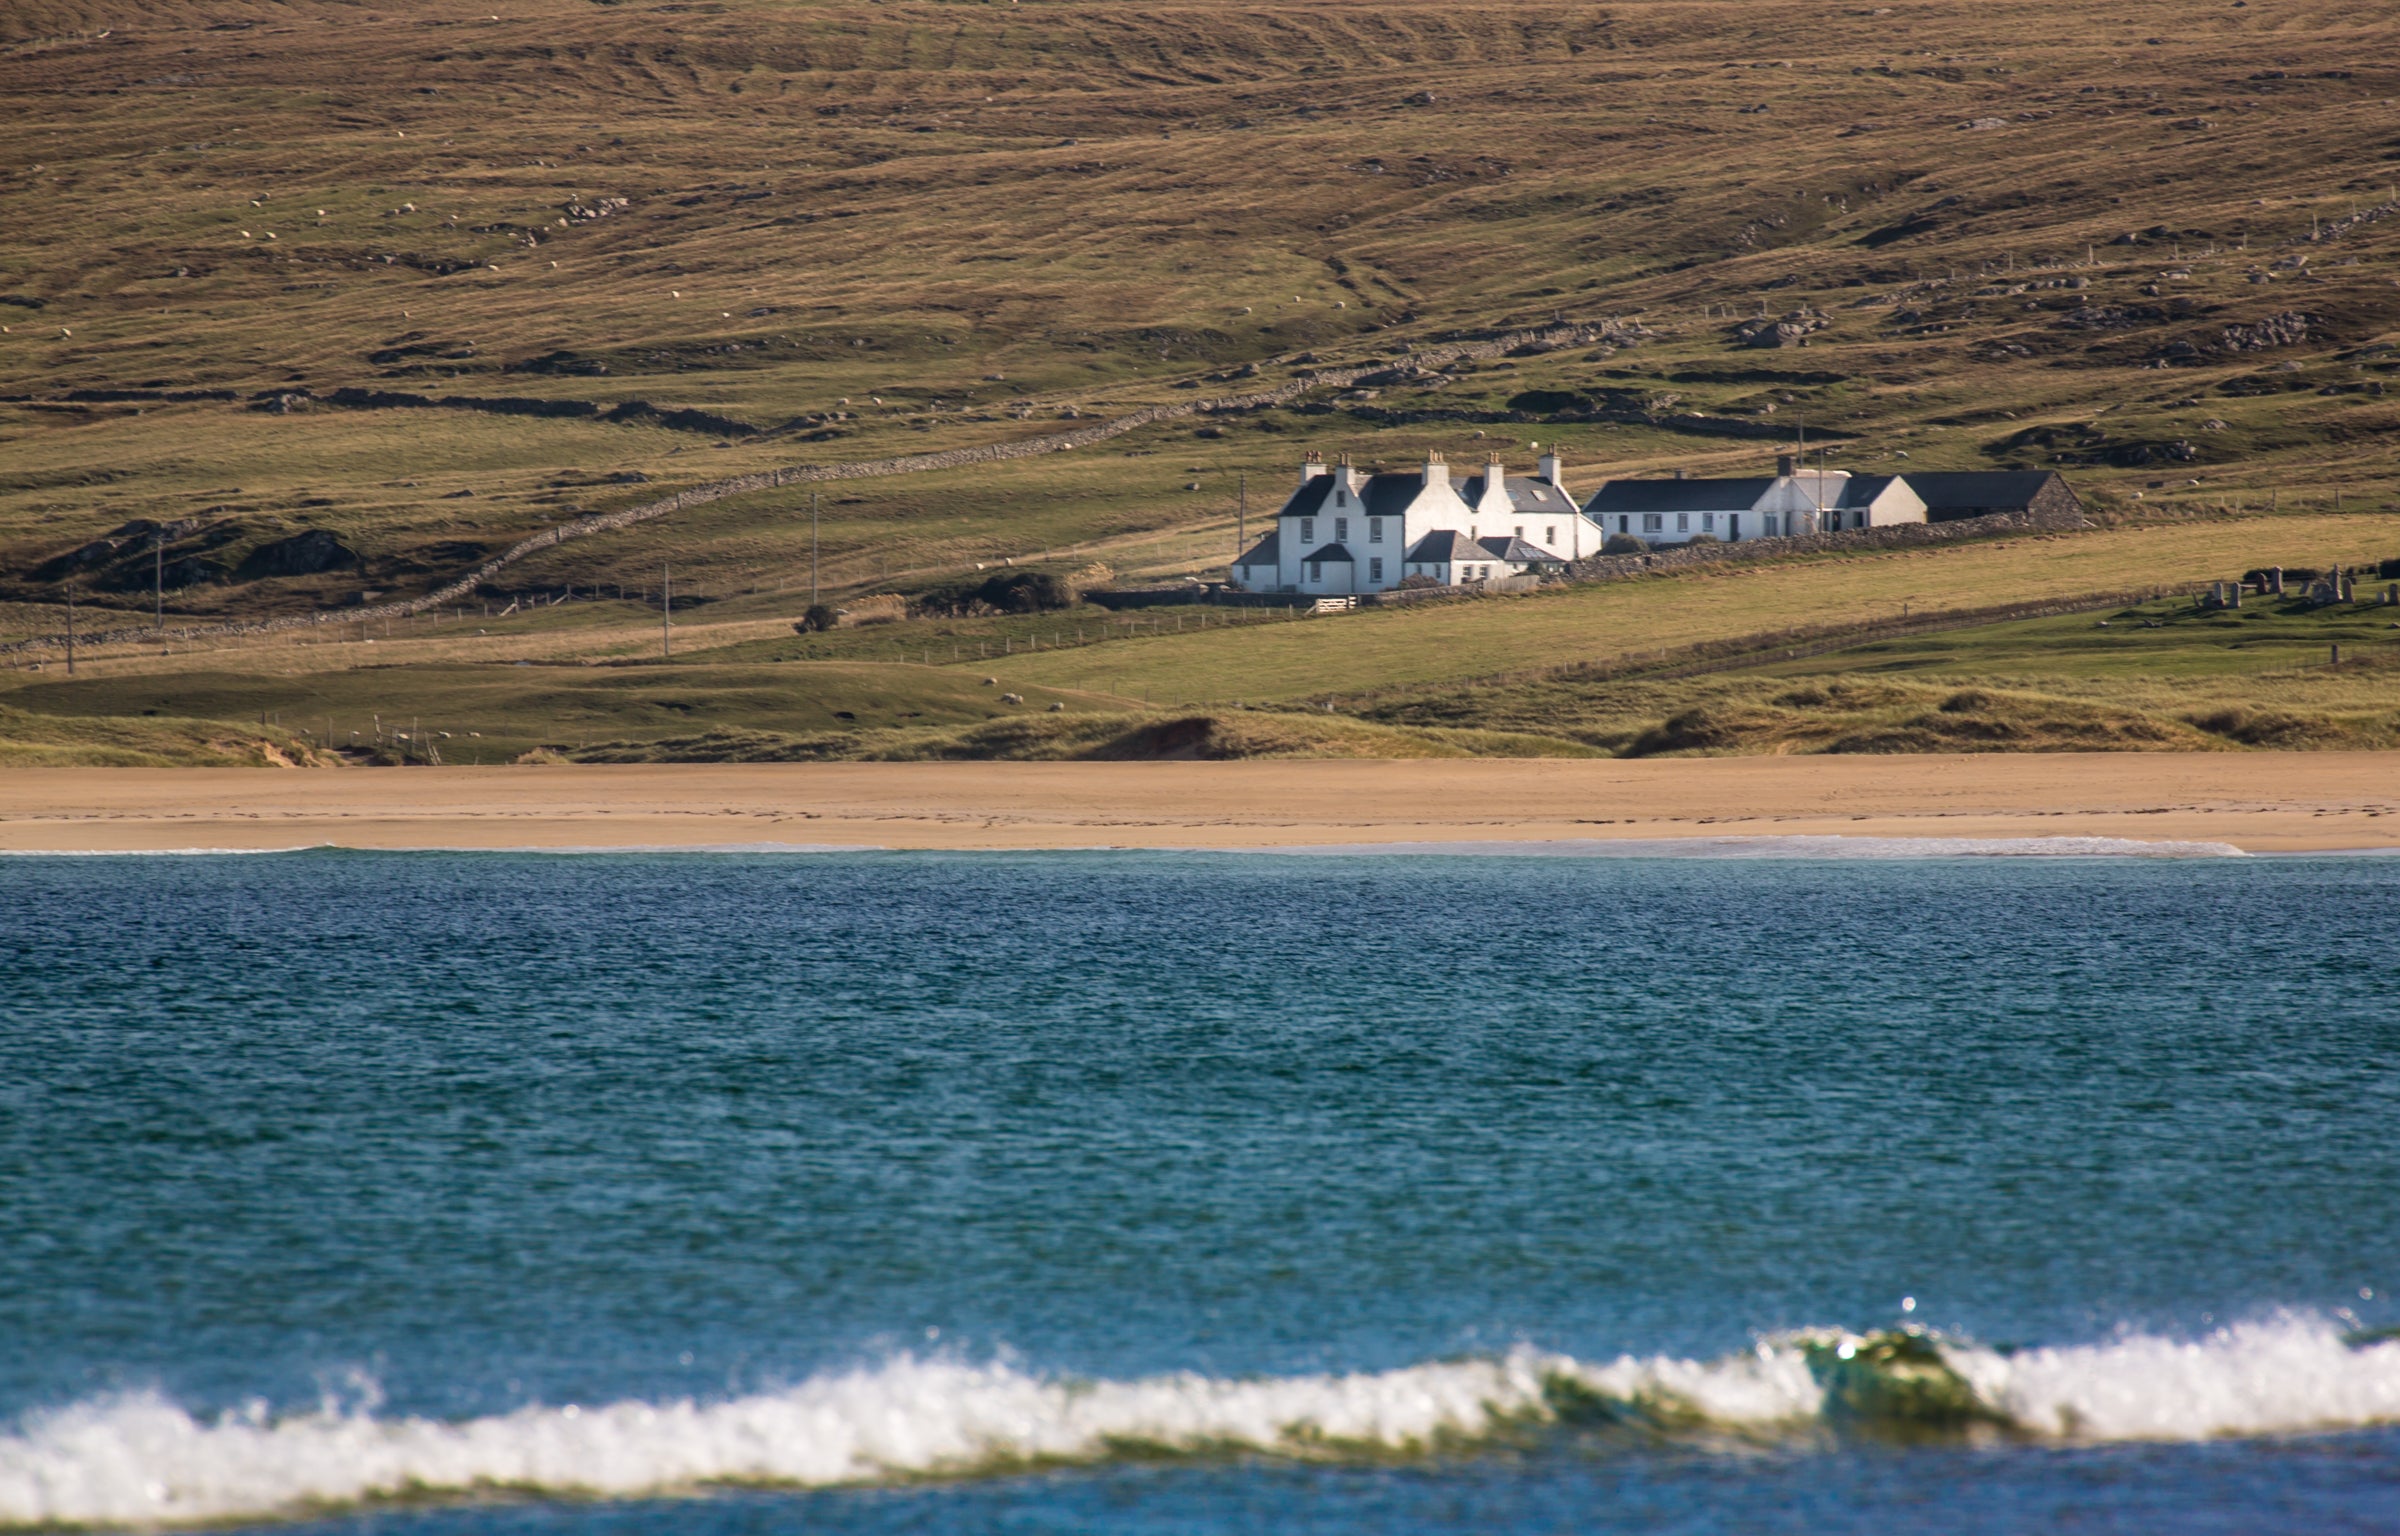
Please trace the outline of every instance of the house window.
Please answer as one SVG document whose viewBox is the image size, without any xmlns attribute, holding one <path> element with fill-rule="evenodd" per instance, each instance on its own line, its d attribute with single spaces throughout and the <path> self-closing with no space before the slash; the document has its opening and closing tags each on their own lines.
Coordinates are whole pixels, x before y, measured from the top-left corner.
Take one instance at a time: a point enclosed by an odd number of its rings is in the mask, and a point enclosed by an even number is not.
<svg viewBox="0 0 2400 1536">
<path fill-rule="evenodd" d="M 1521 525 L 1514 527 L 1514 537 L 1521 540 L 1525 535 L 1525 528 Z"/>
<path fill-rule="evenodd" d="M 1384 561 L 1379 557 L 1369 559 L 1369 576 L 1372 581 L 1382 581 L 1384 574 Z"/>
<path fill-rule="evenodd" d="M 1663 514 L 1644 514 L 1644 532 L 1657 532 L 1663 530 Z"/>
<path fill-rule="evenodd" d="M 1383 542 L 1383 520 L 1379 518 L 1369 518 L 1369 543 Z"/>
<path fill-rule="evenodd" d="M 1690 514 L 1677 514 L 1677 531 L 1682 532 L 1688 532 L 1690 528 Z"/>
<path fill-rule="evenodd" d="M 1545 545 L 1554 549 L 1558 541 L 1557 529 L 1555 525 L 1545 527 Z"/>
<path fill-rule="evenodd" d="M 1703 530 L 1713 531 L 1715 524 L 1715 513 L 1703 513 L 1702 518 L 1702 526 Z"/>
<path fill-rule="evenodd" d="M 1314 542 L 1314 527 L 1313 518 L 1303 517 L 1300 522 L 1300 541 L 1304 544 Z"/>
<path fill-rule="evenodd" d="M 1779 517 L 1774 514 L 1765 514 L 1764 519 L 1764 535 L 1768 537 L 1779 536 Z"/>
<path fill-rule="evenodd" d="M 1348 521 L 1346 517 L 1335 518 L 1335 541 L 1340 542 L 1347 541 L 1349 536 Z"/>
</svg>

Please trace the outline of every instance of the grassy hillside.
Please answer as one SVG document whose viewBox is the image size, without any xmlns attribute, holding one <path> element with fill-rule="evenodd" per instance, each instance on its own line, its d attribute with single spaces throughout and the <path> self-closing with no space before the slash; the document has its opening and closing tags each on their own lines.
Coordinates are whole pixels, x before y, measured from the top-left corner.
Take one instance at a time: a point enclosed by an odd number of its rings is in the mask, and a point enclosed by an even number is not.
<svg viewBox="0 0 2400 1536">
<path fill-rule="evenodd" d="M 1697 679 L 1566 732 L 1521 712 L 1406 715 L 1470 680 L 1493 698 L 1559 667 L 1851 619 L 2399 554 L 2400 16 L 2318 0 L 2216 6 L 2001 4 L 1276 5 L 574 0 L 380 9 L 348 0 L 165 0 L 133 12 L 84 0 L 33 0 L 0 18 L 0 645 L 28 636 L 138 624 L 163 583 L 166 625 L 342 611 L 430 590 L 528 534 L 736 474 L 1014 440 L 1552 319 L 1618 323 L 1615 342 L 1506 356 L 1141 431 L 1068 453 L 823 487 L 739 496 L 526 558 L 438 618 L 134 646 L 6 677 L 0 743 L 107 720 L 181 761 L 285 730 L 286 756 L 405 713 L 496 753 L 666 741 L 845 742 L 840 752 L 1098 750 L 1172 705 L 1221 721 L 1206 750 L 1433 750 L 1440 750 L 1623 749 L 1689 698 L 1754 683 Z M 2060 466 L 2109 526 L 2097 534 L 1823 560 L 1310 622 L 1130 632 L 1097 611 L 793 637 L 806 594 L 914 588 L 1007 559 L 1147 579 L 1216 572 L 1312 447 L 1386 465 L 1560 446 L 1578 491 L 1625 472 L 1751 472 L 1796 427 L 1851 469 Z M 656 622 L 670 571 L 677 596 L 682 709 L 662 701 Z M 1327 700 L 1370 719 L 1222 722 Z M 2047 652 L 2028 687 L 2065 699 L 2072 658 Z"/>
<path fill-rule="evenodd" d="M 1713 423 L 1808 423 L 1853 465 L 2064 463 L 2118 503 L 2391 504 L 2395 142 L 2400 20 L 2335 3 L 1823 7 L 1744 2 L 1587 6 L 628 3 L 425 4 L 396 13 L 330 0 L 112 7 L 53 0 L 0 16 L 0 597 L 141 605 L 152 573 L 139 527 L 124 550 L 57 563 L 128 523 L 167 524 L 179 612 L 244 615 L 423 589 L 527 531 L 733 471 L 1002 439 L 1164 398 L 1246 365 L 1388 356 L 1413 340 L 1547 319 L 1637 318 L 1641 345 L 1501 360 L 1359 400 L 1145 432 L 1090 453 L 846 489 L 826 504 L 819 542 L 834 584 L 1096 544 L 1128 573 L 1203 569 L 1228 553 L 1238 474 L 1265 504 L 1306 445 L 1400 462 L 1425 449 L 1563 442 L 1582 485 L 1629 469 L 1754 467 L 1767 445 L 1713 435 Z M 806 574 L 805 500 L 784 493 L 565 548 L 510 574 L 510 588 L 651 584 L 673 562 L 694 597 L 719 597 Z M 308 404 L 341 388 L 709 412 L 717 423 Z M 259 575 L 258 547 L 319 526 L 338 533 L 365 568 Z M 1736 323 L 1763 310 L 1813 326 L 1802 349 L 1744 347 Z"/>
</svg>

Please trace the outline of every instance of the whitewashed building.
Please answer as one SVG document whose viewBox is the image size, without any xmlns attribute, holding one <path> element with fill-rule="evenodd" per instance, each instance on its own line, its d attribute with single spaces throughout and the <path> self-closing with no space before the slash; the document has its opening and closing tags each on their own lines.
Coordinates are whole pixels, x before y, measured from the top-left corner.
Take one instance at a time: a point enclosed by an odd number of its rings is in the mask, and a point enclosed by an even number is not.
<svg viewBox="0 0 2400 1536">
<path fill-rule="evenodd" d="M 1733 542 L 1928 521 L 1926 501 L 1900 476 L 1856 476 L 1841 470 L 1814 470 L 1801 467 L 1793 455 L 1781 455 L 1776 476 L 1726 479 L 1624 479 L 1607 482 L 1583 505 L 1585 516 L 1605 536 L 1632 536 L 1654 546 L 1682 544 L 1701 537 Z"/>
<path fill-rule="evenodd" d="M 1360 474 L 1345 455 L 1330 467 L 1314 452 L 1301 465 L 1299 484 L 1276 517 L 1274 530 L 1233 562 L 1232 583 L 1243 590 L 1324 595 L 1362 594 L 1394 589 L 1412 575 L 1453 586 L 1564 568 L 1568 561 L 1597 553 L 1603 537 L 1562 486 L 1556 455 L 1543 456 L 1532 477 L 1510 476 L 1495 457 L 1479 475 L 1454 483 L 1442 455 L 1432 452 L 1414 472 Z"/>
</svg>

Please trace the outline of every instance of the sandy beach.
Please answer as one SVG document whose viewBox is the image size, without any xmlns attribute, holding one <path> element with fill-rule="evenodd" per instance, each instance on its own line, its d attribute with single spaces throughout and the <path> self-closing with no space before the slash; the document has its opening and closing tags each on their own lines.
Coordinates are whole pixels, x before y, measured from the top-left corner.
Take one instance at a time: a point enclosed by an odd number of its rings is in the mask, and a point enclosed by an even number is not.
<svg viewBox="0 0 2400 1536">
<path fill-rule="evenodd" d="M 2400 756 L 2367 752 L 1750 758 L 1625 761 L 1274 761 L 1219 763 L 1004 763 L 527 767 L 329 770 L 21 770 L 0 774 L 0 851 L 353 848 L 680 847 L 787 844 L 929 849 L 1132 847 L 1264 848 L 1319 845 L 1789 836 L 1975 839 L 2092 838 L 2225 843 L 2253 853 L 2400 848 Z"/>
</svg>

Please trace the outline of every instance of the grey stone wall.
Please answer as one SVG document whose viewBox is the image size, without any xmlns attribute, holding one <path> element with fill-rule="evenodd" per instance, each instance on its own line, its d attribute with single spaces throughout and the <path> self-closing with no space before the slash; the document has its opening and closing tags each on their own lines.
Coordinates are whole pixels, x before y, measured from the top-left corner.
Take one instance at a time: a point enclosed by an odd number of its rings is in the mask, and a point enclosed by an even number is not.
<svg viewBox="0 0 2400 1536">
<path fill-rule="evenodd" d="M 1999 515 L 1932 524 L 1910 524 L 1787 537 L 1748 539 L 1732 543 L 1669 546 L 1646 554 L 1590 557 L 1570 565 L 1570 579 L 1585 581 L 1614 580 L 1714 564 L 1745 563 L 1811 553 L 1937 545 L 1968 539 L 2089 527 L 2079 513 L 2061 515 Z"/>
</svg>

